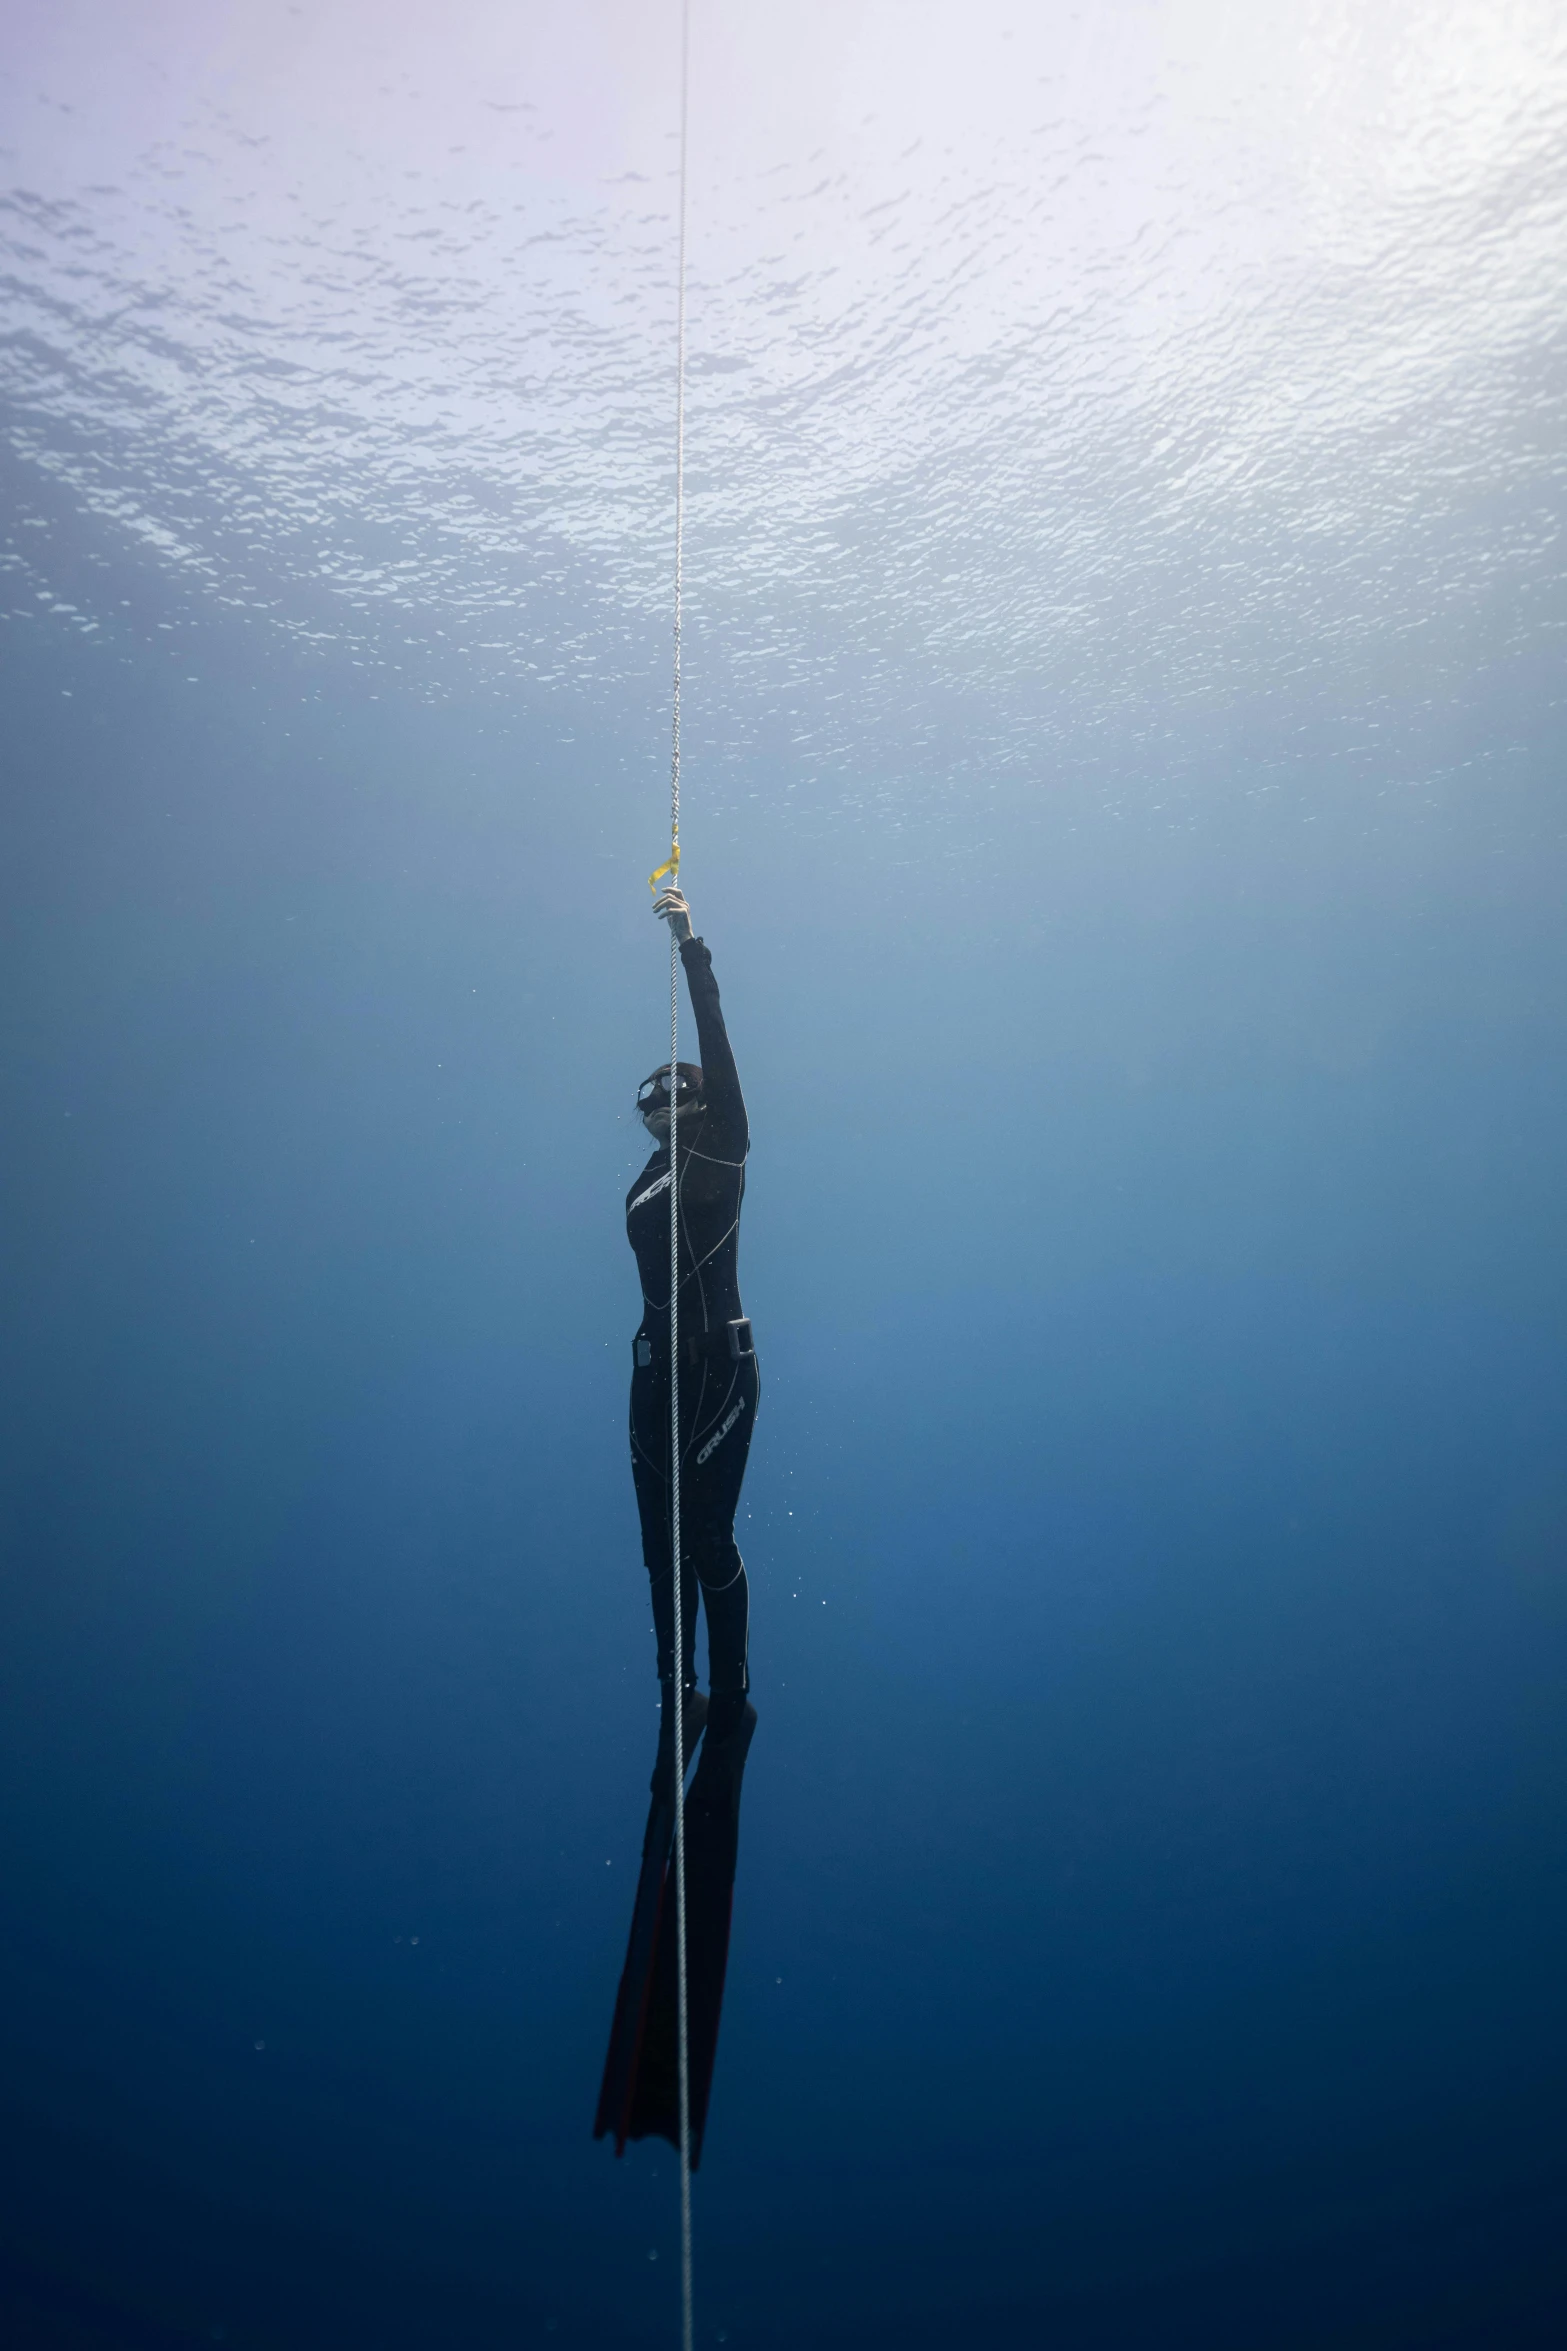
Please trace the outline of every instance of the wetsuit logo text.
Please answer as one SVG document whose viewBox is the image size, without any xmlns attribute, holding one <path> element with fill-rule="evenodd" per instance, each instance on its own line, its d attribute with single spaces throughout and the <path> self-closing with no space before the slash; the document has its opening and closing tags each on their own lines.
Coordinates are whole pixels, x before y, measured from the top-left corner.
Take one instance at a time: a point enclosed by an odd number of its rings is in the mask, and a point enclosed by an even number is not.
<svg viewBox="0 0 1567 2351">
<path fill-rule="evenodd" d="M 744 1398 L 736 1402 L 719 1428 L 698 1453 L 696 1457 L 696 1466 L 702 1466 L 730 1432 L 745 1408 Z"/>
</svg>

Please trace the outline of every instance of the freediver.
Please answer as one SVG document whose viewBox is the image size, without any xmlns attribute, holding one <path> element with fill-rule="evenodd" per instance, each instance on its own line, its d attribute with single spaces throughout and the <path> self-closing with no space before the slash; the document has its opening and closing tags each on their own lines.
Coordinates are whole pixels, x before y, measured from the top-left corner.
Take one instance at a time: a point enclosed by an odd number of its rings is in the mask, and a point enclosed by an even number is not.
<svg viewBox="0 0 1567 2351">
<path fill-rule="evenodd" d="M 696 1022 L 701 1064 L 676 1064 L 678 1165 L 683 1677 L 688 1749 L 706 1727 L 704 1758 L 743 1756 L 757 1717 L 748 1696 L 749 1587 L 733 1528 L 759 1397 L 758 1366 L 737 1283 L 738 1238 L 749 1145 L 747 1116 L 707 946 L 693 931 L 687 899 L 672 885 L 653 906 L 677 940 Z M 652 1602 L 663 1703 L 660 1764 L 667 1769 L 673 1738 L 674 1623 L 670 1483 L 670 1071 L 667 1062 L 640 1085 L 636 1109 L 656 1148 L 626 1196 L 627 1236 L 637 1261 L 645 1309 L 633 1343 L 630 1412 L 631 1459 Z M 707 1624 L 710 1695 L 705 1701 L 695 1686 L 696 1593 Z"/>
<path fill-rule="evenodd" d="M 631 1460 L 651 1595 L 661 1693 L 661 1729 L 637 1895 L 594 2133 L 614 2132 L 619 2153 L 628 2139 L 660 2134 L 679 2144 L 674 1902 L 670 1856 L 674 1831 L 674 1673 L 682 1673 L 683 1777 L 699 1739 L 702 1752 L 684 1804 L 691 2163 L 699 2160 L 718 2034 L 737 1858 L 741 1780 L 757 1716 L 749 1695 L 749 1588 L 733 1527 L 759 1399 L 758 1365 L 737 1282 L 738 1235 L 749 1145 L 747 1116 L 706 944 L 693 933 L 688 903 L 673 885 L 654 904 L 677 941 L 696 1022 L 702 1063 L 674 1065 L 677 1167 L 670 1169 L 670 1065 L 657 1068 L 637 1091 L 637 1110 L 656 1147 L 626 1196 L 627 1232 L 641 1280 L 644 1312 L 633 1342 L 630 1406 Z M 670 1306 L 672 1174 L 678 1215 L 679 1389 L 682 1657 L 675 1659 Z M 695 1687 L 697 1595 L 707 1626 L 709 1695 Z"/>
</svg>

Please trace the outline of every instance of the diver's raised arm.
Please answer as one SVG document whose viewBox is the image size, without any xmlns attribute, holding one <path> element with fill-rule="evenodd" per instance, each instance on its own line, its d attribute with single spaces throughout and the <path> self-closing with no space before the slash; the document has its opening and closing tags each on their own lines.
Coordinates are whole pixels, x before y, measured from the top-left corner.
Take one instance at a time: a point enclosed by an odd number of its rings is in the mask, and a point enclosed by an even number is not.
<svg viewBox="0 0 1567 2351">
<path fill-rule="evenodd" d="M 667 921 L 679 945 L 698 1033 L 703 1077 L 703 1102 L 706 1113 L 704 1150 L 724 1156 L 743 1157 L 748 1146 L 748 1124 L 736 1066 L 727 1035 L 709 951 L 702 940 L 693 934 L 689 907 L 679 888 L 669 887 L 658 898 L 653 912 Z"/>
</svg>

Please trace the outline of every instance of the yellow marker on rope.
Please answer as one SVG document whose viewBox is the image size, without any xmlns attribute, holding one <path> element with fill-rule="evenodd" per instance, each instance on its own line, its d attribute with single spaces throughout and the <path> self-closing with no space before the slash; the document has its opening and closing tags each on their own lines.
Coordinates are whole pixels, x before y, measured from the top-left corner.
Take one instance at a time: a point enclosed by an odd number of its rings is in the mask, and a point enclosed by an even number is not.
<svg viewBox="0 0 1567 2351">
<path fill-rule="evenodd" d="M 648 887 L 655 891 L 660 880 L 666 875 L 672 875 L 677 885 L 680 861 L 680 849 L 677 837 L 672 844 L 671 858 L 653 872 L 649 877 Z"/>
</svg>

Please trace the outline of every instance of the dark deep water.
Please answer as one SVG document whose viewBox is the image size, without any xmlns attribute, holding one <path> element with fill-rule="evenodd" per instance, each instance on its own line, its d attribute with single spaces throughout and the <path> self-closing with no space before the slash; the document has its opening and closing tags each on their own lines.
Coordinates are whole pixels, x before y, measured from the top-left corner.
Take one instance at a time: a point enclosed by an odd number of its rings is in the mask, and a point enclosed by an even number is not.
<svg viewBox="0 0 1567 2351">
<path fill-rule="evenodd" d="M 923 655 L 825 609 L 819 710 L 805 620 L 784 685 L 731 663 L 759 610 L 694 586 L 688 886 L 722 986 L 756 1137 L 741 1266 L 764 1373 L 740 1535 L 753 1579 L 756 1703 L 727 2006 L 697 2210 L 698 2342 L 741 2346 L 1414 2347 L 1558 2344 L 1567 2330 L 1567 1248 L 1567 931 L 1563 924 L 1559 327 L 1535 320 L 1436 557 L 1361 609 L 1325 554 L 1279 530 L 1307 604 L 1233 612 L 1208 672 L 1168 653 L 1190 613 L 1165 574 L 1145 610 L 1137 546 L 1109 547 L 1126 696 L 1103 725 L 1055 707 L 1047 756 L 1026 753 L 1033 685 L 981 636 Z M 201 568 L 201 487 L 163 481 L 187 554 L 127 533 L 65 457 L 104 448 L 155 505 L 128 441 L 94 440 L 68 399 L 8 377 L 3 859 L 0 1937 L 0 2332 L 31 2351 L 673 2344 L 678 2296 L 674 2158 L 646 2145 L 618 2164 L 588 2138 L 640 1837 L 657 1697 L 623 1426 L 636 1283 L 621 1224 L 634 1084 L 660 1049 L 665 962 L 642 877 L 662 851 L 663 619 L 655 594 L 623 625 L 636 657 L 510 688 L 450 657 L 395 675 L 385 646 L 447 625 L 450 584 L 338 637 L 271 545 L 285 627 Z M 820 561 L 877 594 L 897 522 L 873 502 Z M 844 690 L 870 714 L 815 766 L 799 747 Z M 1411 656 L 1398 600 L 1431 597 L 1441 642 Z M 590 558 L 555 596 L 603 622 Z"/>
</svg>

